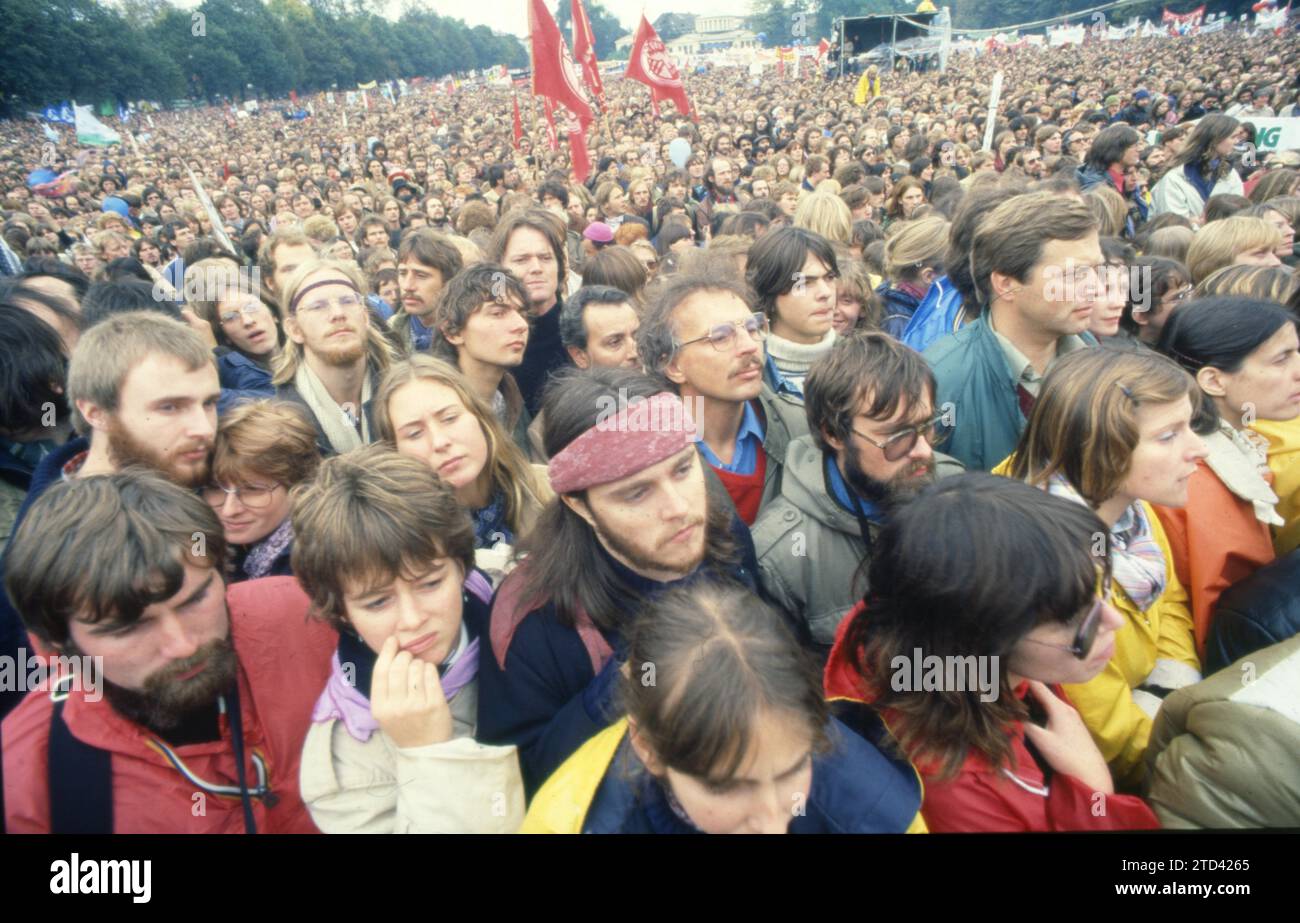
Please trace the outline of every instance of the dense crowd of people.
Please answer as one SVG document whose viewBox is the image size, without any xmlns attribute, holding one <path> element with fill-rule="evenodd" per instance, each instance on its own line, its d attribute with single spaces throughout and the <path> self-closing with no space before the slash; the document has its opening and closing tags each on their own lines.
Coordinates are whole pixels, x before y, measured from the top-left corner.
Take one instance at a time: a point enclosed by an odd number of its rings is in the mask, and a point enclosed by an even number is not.
<svg viewBox="0 0 1300 923">
<path fill-rule="evenodd" d="M 209 108 L 153 113 L 107 150 L 52 144 L 33 121 L 0 125 L 0 533 L 4 541 L 0 652 L 16 681 L 2 686 L 4 818 L 8 832 L 959 832 L 1294 826 L 1300 824 L 1300 352 L 1296 233 L 1300 220 L 1300 150 L 1257 151 L 1254 118 L 1297 117 L 1300 51 L 1294 36 L 1231 31 L 1208 35 L 954 56 L 943 71 L 761 77 L 719 68 L 688 76 L 697 119 L 652 110 L 642 84 L 613 80 L 576 174 L 564 119 L 554 128 L 522 98 L 523 137 L 512 137 L 512 91 L 493 86 L 418 92 L 350 110 L 315 97 L 309 119 Z M 1001 105 L 988 112 L 989 84 L 1001 71 Z"/>
</svg>

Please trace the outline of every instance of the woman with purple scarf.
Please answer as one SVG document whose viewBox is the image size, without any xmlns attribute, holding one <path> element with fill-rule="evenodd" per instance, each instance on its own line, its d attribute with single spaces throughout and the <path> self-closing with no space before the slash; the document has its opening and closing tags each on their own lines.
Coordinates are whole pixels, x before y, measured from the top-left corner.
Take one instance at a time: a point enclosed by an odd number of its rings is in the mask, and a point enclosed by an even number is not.
<svg viewBox="0 0 1300 923">
<path fill-rule="evenodd" d="M 292 522 L 298 537 L 293 552 L 294 572 L 311 599 L 313 613 L 338 628 L 339 640 L 329 679 L 314 708 L 301 763 L 300 790 L 316 824 L 323 832 L 513 833 L 524 817 L 524 794 L 516 746 L 486 746 L 475 741 L 480 641 L 487 629 L 492 586 L 474 566 L 474 529 L 449 487 L 423 462 L 376 444 L 323 461 L 316 479 L 296 494 Z"/>
<path fill-rule="evenodd" d="M 258 400 L 237 405 L 221 417 L 214 444 L 211 481 L 200 492 L 219 517 L 225 538 L 234 552 L 230 557 L 227 578 L 230 583 L 271 576 L 292 576 L 291 555 L 293 532 L 290 520 L 290 492 L 298 484 L 311 478 L 320 462 L 315 428 L 294 405 L 270 400 Z"/>
</svg>

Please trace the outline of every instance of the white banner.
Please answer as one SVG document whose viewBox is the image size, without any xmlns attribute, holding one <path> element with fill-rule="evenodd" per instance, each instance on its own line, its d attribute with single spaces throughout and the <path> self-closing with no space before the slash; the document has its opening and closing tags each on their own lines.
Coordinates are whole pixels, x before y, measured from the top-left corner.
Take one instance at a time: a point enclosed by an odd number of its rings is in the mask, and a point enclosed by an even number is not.
<svg viewBox="0 0 1300 923">
<path fill-rule="evenodd" d="M 1257 132 L 1255 140 L 1255 147 L 1258 152 L 1267 152 L 1289 150 L 1300 150 L 1300 118 L 1294 117 L 1284 118 L 1250 118 L 1249 121 L 1255 125 Z"/>
</svg>

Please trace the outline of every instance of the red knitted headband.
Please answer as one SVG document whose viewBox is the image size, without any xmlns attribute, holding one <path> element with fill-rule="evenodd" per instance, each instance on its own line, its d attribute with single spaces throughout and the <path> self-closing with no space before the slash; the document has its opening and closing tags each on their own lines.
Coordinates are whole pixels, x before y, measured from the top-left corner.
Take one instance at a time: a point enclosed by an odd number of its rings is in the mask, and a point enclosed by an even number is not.
<svg viewBox="0 0 1300 923">
<path fill-rule="evenodd" d="M 551 486 L 557 494 L 571 493 L 620 480 L 645 469 L 680 452 L 698 438 L 698 423 L 687 412 L 680 398 L 669 392 L 660 392 L 647 399 L 635 397 L 629 400 L 620 394 L 617 413 L 601 413 L 594 425 L 549 460 L 548 471 Z"/>
</svg>

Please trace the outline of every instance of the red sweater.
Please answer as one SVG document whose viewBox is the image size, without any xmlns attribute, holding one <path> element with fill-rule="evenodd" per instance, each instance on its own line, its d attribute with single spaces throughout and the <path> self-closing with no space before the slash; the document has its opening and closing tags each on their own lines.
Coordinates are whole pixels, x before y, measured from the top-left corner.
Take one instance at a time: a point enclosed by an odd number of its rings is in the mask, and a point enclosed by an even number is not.
<svg viewBox="0 0 1300 923">
<path fill-rule="evenodd" d="M 1042 770 L 1025 745 L 1024 726 L 1018 722 L 1010 730 L 1015 770 L 994 770 L 981 755 L 969 754 L 956 776 L 940 782 L 934 767 L 916 766 L 924 782 L 923 816 L 930 832 L 1026 832 L 1152 829 L 1160 827 L 1155 815 L 1141 798 L 1128 795 L 1094 793 L 1078 779 L 1057 772 L 1046 782 Z M 830 699 L 871 700 L 865 682 L 853 664 L 844 640 L 849 625 L 865 608 L 861 602 L 841 623 L 824 674 L 825 694 Z M 1015 692 L 1022 697 L 1027 690 L 1027 683 Z M 1059 687 L 1052 687 L 1057 696 L 1066 699 Z"/>
<path fill-rule="evenodd" d="M 719 477 L 731 498 L 742 521 L 748 526 L 752 526 L 758 514 L 764 489 L 766 469 L 766 453 L 761 446 L 758 451 L 754 471 L 748 475 L 737 474 L 714 466 L 714 470 Z"/>
</svg>

